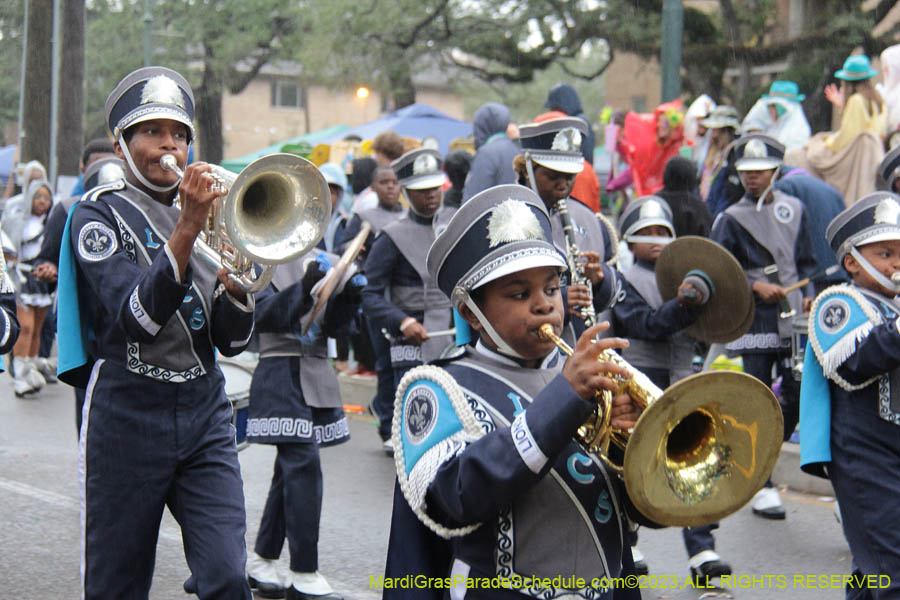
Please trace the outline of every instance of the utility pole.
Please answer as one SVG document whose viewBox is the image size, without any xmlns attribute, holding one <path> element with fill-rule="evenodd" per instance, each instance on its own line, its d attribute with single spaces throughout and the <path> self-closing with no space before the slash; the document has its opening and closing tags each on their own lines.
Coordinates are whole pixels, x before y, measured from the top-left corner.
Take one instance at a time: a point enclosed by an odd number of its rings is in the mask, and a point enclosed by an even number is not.
<svg viewBox="0 0 900 600">
<path fill-rule="evenodd" d="M 57 118 L 60 94 L 60 68 L 62 57 L 62 35 L 61 30 L 62 13 L 61 0 L 53 0 L 53 23 L 52 27 L 53 43 L 51 82 L 50 123 L 50 127 L 48 176 L 53 189 L 57 188 L 58 160 L 57 153 L 59 126 Z"/>
<path fill-rule="evenodd" d="M 680 97 L 681 93 L 681 67 L 683 24 L 683 11 L 682 0 L 664 0 L 663 7 L 661 60 L 662 74 L 662 85 L 661 96 L 664 103 Z"/>
<path fill-rule="evenodd" d="M 152 26 L 153 18 L 151 10 L 150 0 L 144 0 L 144 14 L 143 19 L 145 27 L 144 32 L 144 66 L 152 66 Z"/>
</svg>

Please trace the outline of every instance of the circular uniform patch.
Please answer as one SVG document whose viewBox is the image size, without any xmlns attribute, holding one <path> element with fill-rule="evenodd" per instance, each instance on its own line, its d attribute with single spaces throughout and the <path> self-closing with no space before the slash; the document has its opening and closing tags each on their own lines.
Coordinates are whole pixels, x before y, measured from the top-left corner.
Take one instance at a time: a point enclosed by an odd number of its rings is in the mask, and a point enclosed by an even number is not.
<svg viewBox="0 0 900 600">
<path fill-rule="evenodd" d="M 838 332 L 847 324 L 850 314 L 850 306 L 843 298 L 835 297 L 825 301 L 819 309 L 817 315 L 818 326 L 824 332 L 828 334 L 834 334 Z"/>
<path fill-rule="evenodd" d="M 78 246 L 79 255 L 85 260 L 93 262 L 102 260 L 112 255 L 117 248 L 117 239 L 112 229 L 104 223 L 98 222 L 90 222 L 83 227 L 79 233 Z"/>
<path fill-rule="evenodd" d="M 403 420 L 406 437 L 410 444 L 417 445 L 424 441 L 434 429 L 438 415 L 438 398 L 434 391 L 425 383 L 418 383 L 409 388 L 404 408 Z"/>
<path fill-rule="evenodd" d="M 794 208 L 789 204 L 785 202 L 777 202 L 774 207 L 774 213 L 777 220 L 783 223 L 788 223 L 794 218 Z"/>
</svg>

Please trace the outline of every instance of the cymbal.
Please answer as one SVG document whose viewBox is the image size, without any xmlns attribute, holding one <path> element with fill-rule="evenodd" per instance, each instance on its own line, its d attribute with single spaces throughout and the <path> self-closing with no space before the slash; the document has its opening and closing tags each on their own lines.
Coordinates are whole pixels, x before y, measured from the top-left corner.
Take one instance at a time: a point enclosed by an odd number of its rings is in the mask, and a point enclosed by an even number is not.
<svg viewBox="0 0 900 600">
<path fill-rule="evenodd" d="M 665 246 L 657 261 L 655 270 L 657 285 L 664 300 L 669 300 L 677 296 L 678 288 L 689 271 L 698 270 L 706 274 L 712 281 L 715 289 L 709 301 L 697 309 L 697 321 L 685 329 L 691 336 L 709 343 L 723 343 L 731 341 L 745 334 L 753 320 L 754 302 L 747 278 L 742 268 L 733 255 L 720 245 L 706 238 L 695 236 L 683 236 Z"/>
<path fill-rule="evenodd" d="M 689 527 L 714 522 L 739 509 L 764 485 L 776 463 L 782 444 L 783 418 L 777 401 L 770 388 L 749 374 L 727 371 L 713 371 L 692 375 L 667 388 L 663 395 L 648 405 L 635 426 L 626 447 L 624 462 L 624 479 L 631 501 L 647 517 L 663 525 Z"/>
</svg>

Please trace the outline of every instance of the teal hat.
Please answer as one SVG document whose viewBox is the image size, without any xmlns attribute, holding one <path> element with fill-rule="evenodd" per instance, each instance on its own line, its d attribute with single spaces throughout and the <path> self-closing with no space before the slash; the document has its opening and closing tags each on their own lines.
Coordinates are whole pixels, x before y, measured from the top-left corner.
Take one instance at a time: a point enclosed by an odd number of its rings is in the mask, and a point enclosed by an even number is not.
<svg viewBox="0 0 900 600">
<path fill-rule="evenodd" d="M 836 78 L 848 81 L 856 81 L 868 79 L 877 75 L 877 71 L 871 67 L 870 62 L 868 57 L 864 55 L 852 55 L 847 58 L 843 64 L 843 68 L 835 73 Z"/>
<path fill-rule="evenodd" d="M 788 99 L 797 102 L 801 102 L 805 99 L 805 95 L 799 93 L 799 87 L 795 82 L 786 80 L 773 81 L 767 94 L 763 95 L 763 99 L 773 98 L 771 97 Z"/>
</svg>

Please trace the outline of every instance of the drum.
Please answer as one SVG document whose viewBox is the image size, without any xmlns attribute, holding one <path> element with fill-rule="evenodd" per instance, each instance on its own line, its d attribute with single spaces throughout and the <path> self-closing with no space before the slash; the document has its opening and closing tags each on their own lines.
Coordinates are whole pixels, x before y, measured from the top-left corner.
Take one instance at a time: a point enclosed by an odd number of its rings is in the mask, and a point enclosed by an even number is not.
<svg viewBox="0 0 900 600">
<path fill-rule="evenodd" d="M 805 350 L 808 338 L 808 327 L 809 315 L 798 315 L 793 317 L 792 321 L 791 338 L 791 351 L 790 364 L 795 380 L 800 381 L 802 374 Z"/>
<path fill-rule="evenodd" d="M 232 423 L 235 429 L 236 444 L 238 450 L 242 450 L 248 446 L 247 437 L 247 428 L 249 409 L 250 388 L 255 364 L 227 358 L 219 357 L 218 364 L 225 378 L 225 390 L 227 398 L 231 402 L 233 410 Z"/>
</svg>

